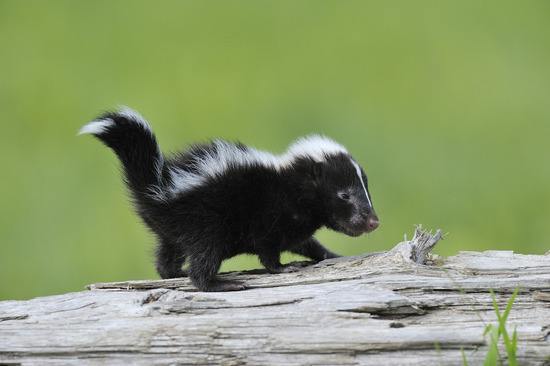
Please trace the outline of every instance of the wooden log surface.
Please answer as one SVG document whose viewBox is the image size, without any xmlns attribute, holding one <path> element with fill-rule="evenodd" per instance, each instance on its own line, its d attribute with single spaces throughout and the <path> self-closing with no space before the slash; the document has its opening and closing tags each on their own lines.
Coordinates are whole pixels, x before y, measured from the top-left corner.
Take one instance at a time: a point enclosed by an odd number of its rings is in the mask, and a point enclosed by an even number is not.
<svg viewBox="0 0 550 366">
<path fill-rule="evenodd" d="M 402 242 L 388 252 L 327 260 L 304 268 L 298 272 L 272 275 L 259 270 L 227 273 L 220 276 L 244 281 L 249 289 L 237 292 L 215 293 L 197 292 L 186 279 L 117 282 L 90 285 L 89 290 L 22 301 L 0 301 L 0 365 L 104 365 L 355 365 L 462 365 L 461 348 L 472 365 L 482 364 L 488 347 L 483 332 L 486 324 L 497 323 L 489 290 L 495 290 L 499 305 L 503 307 L 516 287 L 521 289 L 508 320 L 509 330 L 518 329 L 518 357 L 521 365 L 550 365 L 550 255 L 522 255 L 507 251 L 463 252 L 445 259 L 427 254 L 440 237 L 439 232 L 434 236 L 419 232 L 413 240 Z"/>
</svg>

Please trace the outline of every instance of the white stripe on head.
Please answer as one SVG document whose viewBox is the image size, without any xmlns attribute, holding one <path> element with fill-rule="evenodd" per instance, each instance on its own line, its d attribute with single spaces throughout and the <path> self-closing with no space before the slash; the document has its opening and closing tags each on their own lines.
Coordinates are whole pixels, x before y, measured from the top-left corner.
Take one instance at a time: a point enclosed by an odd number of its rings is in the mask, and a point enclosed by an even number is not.
<svg viewBox="0 0 550 366">
<path fill-rule="evenodd" d="M 102 120 L 96 120 L 89 123 L 85 125 L 79 130 L 78 135 L 87 134 L 99 135 L 104 132 L 110 127 L 114 125 L 114 121 L 111 119 L 104 119 Z"/>
<path fill-rule="evenodd" d="M 321 135 L 311 135 L 299 139 L 292 144 L 284 155 L 280 157 L 280 165 L 283 166 L 290 164 L 298 157 L 308 157 L 317 162 L 325 161 L 328 155 L 343 153 L 344 154 L 348 154 L 346 148 L 329 138 Z"/>
<path fill-rule="evenodd" d="M 351 160 L 351 161 L 355 168 L 358 176 L 360 180 L 362 187 L 364 191 L 369 204 L 370 208 L 373 208 L 373 206 L 369 195 L 363 180 L 362 175 L 361 169 L 359 165 L 353 160 Z"/>
</svg>

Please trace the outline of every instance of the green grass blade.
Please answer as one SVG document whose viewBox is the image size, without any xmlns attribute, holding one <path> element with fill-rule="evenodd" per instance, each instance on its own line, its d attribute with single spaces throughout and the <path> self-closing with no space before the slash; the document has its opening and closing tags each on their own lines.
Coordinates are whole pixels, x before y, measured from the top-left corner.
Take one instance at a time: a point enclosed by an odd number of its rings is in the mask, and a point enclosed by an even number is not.
<svg viewBox="0 0 550 366">
<path fill-rule="evenodd" d="M 511 340 L 505 327 L 502 333 L 502 334 L 506 351 L 508 360 L 508 365 L 511 366 L 517 366 L 516 354 L 516 350 L 514 346 L 513 345 L 513 341 Z"/>
<path fill-rule="evenodd" d="M 515 364 L 517 364 L 517 339 L 518 341 L 517 334 L 517 330 L 515 327 L 514 330 L 512 337 L 512 346 L 513 356 L 509 355 L 509 359 L 512 359 Z"/>
<path fill-rule="evenodd" d="M 497 366 L 500 358 L 498 349 L 499 329 L 498 327 L 491 327 L 490 336 L 490 342 L 488 351 L 483 365 L 486 366 Z"/>
<path fill-rule="evenodd" d="M 501 328 L 502 318 L 494 290 L 490 289 L 491 299 L 492 297 L 492 303 L 498 322 L 498 326 L 491 326 L 490 338 L 491 340 L 490 346 L 485 360 L 484 366 L 497 365 L 501 359 L 498 347 L 498 341 L 500 337 L 501 333 Z"/>
<path fill-rule="evenodd" d="M 506 322 L 509 314 L 515 301 L 519 291 L 519 289 L 517 286 L 508 302 L 504 312 L 502 316 L 504 319 L 504 323 Z"/>
<path fill-rule="evenodd" d="M 498 341 L 501 335 L 502 336 L 506 351 L 509 365 L 512 366 L 517 366 L 516 352 L 517 350 L 517 332 L 515 331 L 512 339 L 510 339 L 506 326 L 507 320 L 517 296 L 519 292 L 519 288 L 516 288 L 507 303 L 504 311 L 501 315 L 494 291 L 490 289 L 494 309 L 498 322 L 498 327 L 491 327 L 491 345 L 487 355 L 486 362 L 491 362 L 495 356 L 498 358 L 493 361 L 496 362 L 500 357 L 498 350 Z M 495 329 L 497 329 L 495 333 Z"/>
<path fill-rule="evenodd" d="M 506 328 L 506 323 L 511 310 L 516 298 L 520 288 L 516 288 L 513 293 L 507 304 L 504 312 L 499 320 L 499 331 L 502 335 L 508 359 L 508 364 L 511 366 L 516 366 L 517 364 L 516 354 L 517 346 L 517 333 L 515 329 L 513 337 L 515 339 L 516 345 L 514 345 L 514 339 L 511 340 L 509 336 L 508 332 Z"/>
<path fill-rule="evenodd" d="M 490 292 L 492 300 L 492 304 L 495 312 L 497 316 L 497 318 L 500 324 L 501 317 L 499 308 L 494 291 L 491 289 L 490 288 Z"/>
<path fill-rule="evenodd" d="M 463 364 L 463 366 L 469 366 L 464 350 L 464 348 L 461 348 L 461 352 Z"/>
</svg>

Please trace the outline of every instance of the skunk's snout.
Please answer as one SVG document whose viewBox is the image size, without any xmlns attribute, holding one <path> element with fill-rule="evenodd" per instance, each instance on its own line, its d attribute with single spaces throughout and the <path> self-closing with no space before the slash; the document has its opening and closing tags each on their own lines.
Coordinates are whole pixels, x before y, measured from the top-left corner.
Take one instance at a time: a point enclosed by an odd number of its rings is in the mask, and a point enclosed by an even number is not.
<svg viewBox="0 0 550 366">
<path fill-rule="evenodd" d="M 376 214 L 372 214 L 367 217 L 367 232 L 375 231 L 374 230 L 378 227 L 380 223 L 378 218 Z"/>
<path fill-rule="evenodd" d="M 371 232 L 378 228 L 380 224 L 379 218 L 378 217 L 376 213 L 371 209 L 369 210 L 363 210 L 360 214 L 361 218 L 365 221 L 362 222 L 364 222 L 365 232 Z"/>
<path fill-rule="evenodd" d="M 342 221 L 339 222 L 339 226 L 345 234 L 352 236 L 358 236 L 365 233 L 369 233 L 375 230 L 379 227 L 380 223 L 378 216 L 374 212 L 362 211 L 364 212 L 357 213 L 347 220 L 342 222 Z"/>
</svg>

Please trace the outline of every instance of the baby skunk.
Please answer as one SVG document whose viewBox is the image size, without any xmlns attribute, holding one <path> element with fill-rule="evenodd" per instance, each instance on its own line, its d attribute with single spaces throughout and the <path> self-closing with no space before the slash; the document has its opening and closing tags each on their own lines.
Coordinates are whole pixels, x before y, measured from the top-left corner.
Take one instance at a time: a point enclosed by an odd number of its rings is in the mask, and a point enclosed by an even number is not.
<svg viewBox="0 0 550 366">
<path fill-rule="evenodd" d="M 223 260 L 242 253 L 257 254 L 261 262 L 270 273 L 295 272 L 296 267 L 280 264 L 280 252 L 288 251 L 305 256 L 317 261 L 338 256 L 321 245 L 312 235 L 323 226 L 353 236 L 372 231 L 379 225 L 367 187 L 367 178 L 363 170 L 343 146 L 325 137 L 315 135 L 296 140 L 283 155 L 273 155 L 241 144 L 218 140 L 193 146 L 187 151 L 166 158 L 161 152 L 148 122 L 136 112 L 124 107 L 118 111 L 106 113 L 83 127 L 79 134 L 92 134 L 115 152 L 122 164 L 126 182 L 134 201 L 137 212 L 157 237 L 156 268 L 162 278 L 173 278 L 187 275 L 182 269 L 185 260 L 189 261 L 188 275 L 196 287 L 203 291 L 228 291 L 245 289 L 241 283 L 217 280 L 216 275 Z"/>
</svg>

